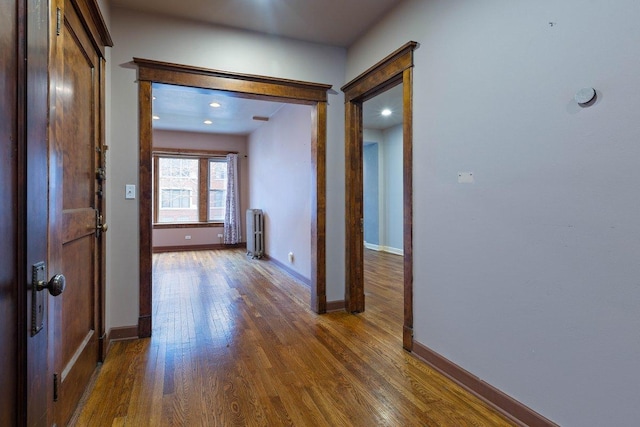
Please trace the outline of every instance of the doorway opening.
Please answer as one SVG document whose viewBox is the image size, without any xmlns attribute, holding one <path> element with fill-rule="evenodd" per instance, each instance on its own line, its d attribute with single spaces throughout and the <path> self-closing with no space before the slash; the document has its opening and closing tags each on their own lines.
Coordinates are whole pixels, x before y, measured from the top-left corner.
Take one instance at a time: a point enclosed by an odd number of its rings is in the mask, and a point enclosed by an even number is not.
<svg viewBox="0 0 640 427">
<path fill-rule="evenodd" d="M 346 224 L 346 246 L 345 309 L 349 312 L 361 312 L 365 310 L 364 275 L 364 259 L 363 146 L 363 103 L 390 89 L 402 84 L 402 155 L 403 161 L 402 196 L 403 213 L 402 221 L 403 269 L 404 273 L 403 286 L 404 311 L 403 316 L 403 347 L 410 352 L 413 347 L 413 258 L 412 223 L 413 219 L 412 188 L 412 118 L 413 52 L 419 45 L 415 42 L 409 42 L 341 88 L 345 95 L 345 114 L 346 136 L 345 140 Z"/>
<path fill-rule="evenodd" d="M 403 94 L 403 84 L 398 85 L 363 102 L 363 178 L 364 290 L 368 313 L 388 319 L 394 329 L 401 330 L 403 323 L 403 259 Z"/>
<path fill-rule="evenodd" d="M 310 308 L 317 313 L 326 313 L 325 227 L 326 185 L 326 132 L 327 92 L 332 85 L 313 83 L 234 73 L 135 58 L 134 62 L 138 69 L 140 168 L 139 185 L 140 191 L 140 301 L 138 327 L 138 336 L 151 337 L 152 325 L 152 237 L 153 226 L 152 203 L 153 197 L 152 168 L 153 162 L 152 149 L 152 83 L 160 83 L 222 91 L 244 98 L 309 105 L 312 111 L 311 128 L 311 255 Z"/>
</svg>

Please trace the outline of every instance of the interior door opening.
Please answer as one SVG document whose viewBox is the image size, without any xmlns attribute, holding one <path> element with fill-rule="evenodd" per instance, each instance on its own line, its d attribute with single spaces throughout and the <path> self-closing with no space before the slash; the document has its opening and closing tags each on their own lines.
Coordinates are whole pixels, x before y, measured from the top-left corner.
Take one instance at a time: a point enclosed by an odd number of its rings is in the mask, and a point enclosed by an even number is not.
<svg viewBox="0 0 640 427">
<path fill-rule="evenodd" d="M 326 126 L 327 92 L 331 87 L 330 85 L 287 80 L 260 76 L 242 75 L 212 70 L 135 58 L 134 62 L 138 69 L 140 147 L 140 304 L 138 326 L 138 336 L 143 337 L 151 337 L 152 325 L 152 235 L 153 227 L 152 194 L 153 190 L 152 177 L 153 150 L 152 101 L 152 83 L 163 83 L 225 91 L 240 97 L 302 104 L 311 106 L 312 113 L 311 146 L 311 258 L 310 303 L 311 309 L 318 313 L 326 313 L 325 231 L 326 179 Z"/>
<path fill-rule="evenodd" d="M 154 256 L 152 276 L 154 302 L 157 295 L 155 287 L 161 281 L 156 275 L 159 260 L 169 260 L 173 257 L 158 257 L 156 253 L 243 248 L 254 259 L 268 255 L 269 260 L 305 284 L 309 284 L 311 260 L 311 217 L 309 207 L 311 203 L 311 106 L 285 102 L 239 97 L 224 91 L 156 83 L 152 83 L 153 112 L 152 149 L 153 224 L 152 239 Z M 247 210 L 257 208 L 264 213 L 259 232 L 255 234 Z"/>
<path fill-rule="evenodd" d="M 394 87 L 363 102 L 363 183 L 364 291 L 369 311 L 375 310 L 377 314 L 388 317 L 392 323 L 402 327 L 403 277 L 403 171 L 403 84 Z M 393 312 L 389 312 L 388 307 L 393 307 Z"/>
<path fill-rule="evenodd" d="M 403 264 L 403 328 L 402 339 L 404 348 L 411 351 L 413 347 L 413 240 L 412 231 L 413 211 L 412 154 L 413 150 L 412 135 L 413 52 L 419 45 L 415 42 L 409 42 L 342 87 L 345 97 L 345 140 L 346 224 L 345 245 L 346 249 L 345 308 L 347 312 L 361 312 L 365 310 L 364 272 L 363 187 L 363 104 L 378 95 L 402 83 L 402 104 L 403 108 L 402 141 L 403 183 L 402 187 L 403 201 L 402 225 Z"/>
</svg>

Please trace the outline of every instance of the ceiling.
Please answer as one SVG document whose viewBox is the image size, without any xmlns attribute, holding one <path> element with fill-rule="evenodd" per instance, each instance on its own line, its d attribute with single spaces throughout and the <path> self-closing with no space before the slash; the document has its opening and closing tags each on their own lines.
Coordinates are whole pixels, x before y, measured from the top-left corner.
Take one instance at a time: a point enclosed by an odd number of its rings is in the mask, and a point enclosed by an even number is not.
<svg viewBox="0 0 640 427">
<path fill-rule="evenodd" d="M 307 41 L 347 47 L 401 0 L 206 0 L 111 0 L 114 6 L 146 12 L 167 15 Z M 153 84 L 153 115 L 159 118 L 153 121 L 153 129 L 229 134 L 250 134 L 266 121 L 255 121 L 254 116 L 270 118 L 285 104 L 241 98 L 228 93 L 204 89 L 158 84 Z M 363 110 L 364 125 L 368 128 L 384 129 L 401 122 L 401 89 L 397 87 L 365 102 Z M 385 118 L 379 114 L 385 108 L 391 108 L 395 113 Z M 208 105 L 213 101 L 218 101 L 221 107 L 213 108 Z M 204 120 L 210 120 L 212 124 L 205 124 Z"/>
<path fill-rule="evenodd" d="M 249 135 L 279 111 L 285 104 L 280 102 L 276 102 L 242 98 L 228 92 L 156 83 L 152 84 L 153 103 L 153 129 L 222 134 Z M 365 128 L 383 130 L 396 125 L 402 122 L 402 85 L 399 85 L 365 102 L 363 106 L 363 123 Z M 389 109 L 391 113 L 388 117 L 381 114 L 384 109 Z M 216 108 L 209 105 L 214 102 L 220 105 Z"/>
<path fill-rule="evenodd" d="M 285 37 L 343 47 L 348 47 L 360 36 L 401 0 L 206 0 L 111 0 L 113 6 L 145 12 L 166 15 Z"/>
<path fill-rule="evenodd" d="M 155 83 L 152 85 L 153 103 L 153 129 L 225 134 L 248 135 L 265 123 L 265 119 L 271 118 L 285 103 L 247 99 L 235 96 L 230 92 Z M 218 103 L 218 107 L 209 106 L 213 102 Z M 254 117 L 263 118 L 255 121 Z M 207 119 L 212 123 L 204 123 Z"/>
<path fill-rule="evenodd" d="M 400 84 L 364 102 L 363 107 L 363 127 L 366 129 L 372 129 L 383 130 L 402 123 L 403 116 L 402 106 L 403 86 Z M 392 114 L 384 117 L 381 112 L 388 108 Z"/>
</svg>

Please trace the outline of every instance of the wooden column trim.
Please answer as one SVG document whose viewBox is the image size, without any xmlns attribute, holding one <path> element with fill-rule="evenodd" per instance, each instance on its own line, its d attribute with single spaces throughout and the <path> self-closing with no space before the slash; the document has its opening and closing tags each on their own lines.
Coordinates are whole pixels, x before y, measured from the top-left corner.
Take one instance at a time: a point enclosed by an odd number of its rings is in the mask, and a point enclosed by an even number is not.
<svg viewBox="0 0 640 427">
<path fill-rule="evenodd" d="M 413 346 L 413 226 L 413 131 L 413 116 L 412 112 L 413 98 L 413 67 L 403 70 L 403 195 L 403 216 L 404 220 L 403 227 L 404 275 L 404 313 L 403 336 L 403 347 L 410 352 Z"/>
<path fill-rule="evenodd" d="M 312 258 L 310 287 L 311 291 L 311 308 L 317 313 L 326 313 L 327 309 L 326 294 L 326 134 L 327 102 L 320 102 L 312 109 L 312 127 L 311 156 L 311 178 L 312 184 L 311 217 L 311 254 Z"/>
<path fill-rule="evenodd" d="M 345 245 L 346 256 L 345 263 L 346 273 L 345 306 L 346 312 L 362 312 L 365 308 L 364 296 L 363 237 L 362 223 L 363 213 L 363 194 L 362 131 L 362 102 L 348 102 L 345 106 L 346 121 L 348 124 L 345 128 L 345 161 L 346 181 L 347 185 L 345 235 L 346 240 Z"/>
<path fill-rule="evenodd" d="M 142 338 L 151 336 L 152 324 L 151 320 L 152 300 L 152 211 L 151 207 L 152 201 L 152 149 L 151 145 L 152 137 L 152 121 L 151 110 L 152 94 L 151 81 L 139 81 L 139 108 L 140 172 L 139 204 L 140 210 L 140 250 L 139 255 L 140 271 L 139 275 L 140 287 L 139 295 L 140 299 L 138 330 L 138 336 Z"/>
</svg>

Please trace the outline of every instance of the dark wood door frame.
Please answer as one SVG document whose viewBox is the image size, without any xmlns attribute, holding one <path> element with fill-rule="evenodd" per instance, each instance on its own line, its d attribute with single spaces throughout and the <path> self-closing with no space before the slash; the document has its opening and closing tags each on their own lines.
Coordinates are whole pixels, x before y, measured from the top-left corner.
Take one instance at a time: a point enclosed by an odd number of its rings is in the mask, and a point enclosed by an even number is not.
<svg viewBox="0 0 640 427">
<path fill-rule="evenodd" d="M 412 185 L 412 160 L 413 52 L 419 45 L 415 42 L 409 42 L 357 77 L 341 88 L 345 95 L 345 152 L 346 212 L 346 240 L 345 310 L 349 312 L 361 312 L 365 310 L 364 291 L 364 245 L 362 224 L 363 212 L 363 125 L 362 107 L 365 101 L 399 84 L 403 84 L 403 229 L 404 271 L 404 306 L 403 347 L 411 352 L 413 345 L 413 259 L 412 220 L 413 216 Z"/>
<path fill-rule="evenodd" d="M 152 329 L 152 122 L 152 82 L 163 83 L 233 92 L 235 96 L 253 99 L 261 99 L 312 106 L 311 177 L 312 186 L 311 191 L 311 309 L 318 313 L 326 313 L 326 250 L 325 246 L 326 224 L 326 146 L 327 90 L 332 89 L 330 85 L 235 73 L 136 58 L 132 59 L 138 70 L 140 163 L 139 167 L 140 205 L 140 299 L 138 330 L 139 337 L 150 337 Z"/>
</svg>

